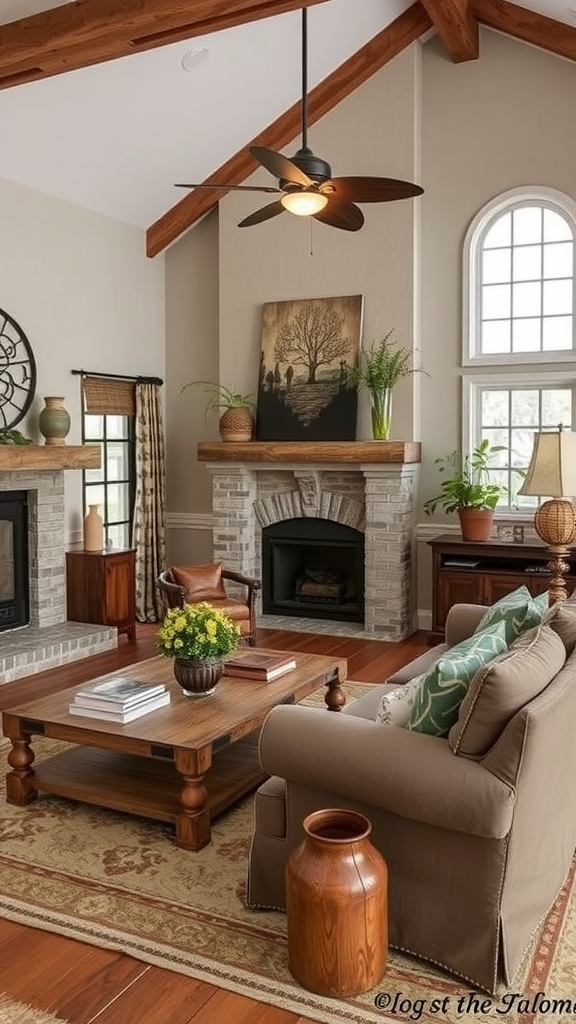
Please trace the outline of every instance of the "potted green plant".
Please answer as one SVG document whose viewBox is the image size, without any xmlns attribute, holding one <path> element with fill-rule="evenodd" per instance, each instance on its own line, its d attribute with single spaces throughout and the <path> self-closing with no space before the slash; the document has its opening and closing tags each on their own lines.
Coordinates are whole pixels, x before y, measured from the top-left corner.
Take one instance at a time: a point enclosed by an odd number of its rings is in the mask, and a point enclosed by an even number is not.
<svg viewBox="0 0 576 1024">
<path fill-rule="evenodd" d="M 485 438 L 467 455 L 458 450 L 435 460 L 440 473 L 447 474 L 442 481 L 439 494 L 424 502 L 424 510 L 427 515 L 432 515 L 439 506 L 447 513 L 457 512 L 459 516 L 463 539 L 471 541 L 484 541 L 490 539 L 493 523 L 494 511 L 502 495 L 507 492 L 507 488 L 490 480 L 489 473 L 492 457 L 497 453 L 506 449 L 502 446 L 493 446 Z"/>
<path fill-rule="evenodd" d="M 361 348 L 359 367 L 346 367 L 346 380 L 349 385 L 358 389 L 365 388 L 369 392 L 373 439 L 378 440 L 388 440 L 390 435 L 392 407 L 392 393 L 395 386 L 400 380 L 417 372 L 426 372 L 413 366 L 411 349 L 399 346 L 391 339 L 393 328 L 379 341 L 374 341 L 369 349 Z"/>
<path fill-rule="evenodd" d="M 219 420 L 219 428 L 221 439 L 228 442 L 243 442 L 252 440 L 254 425 L 255 400 L 253 395 L 236 392 L 222 384 L 209 381 L 193 381 L 184 385 L 180 390 L 181 394 L 191 387 L 202 386 L 207 396 L 206 407 L 206 414 L 223 410 Z"/>
<path fill-rule="evenodd" d="M 174 675 L 186 696 L 206 695 L 214 692 L 215 686 L 223 673 L 223 658 L 237 648 L 240 638 L 240 628 L 230 617 L 207 602 L 200 602 L 169 610 L 156 634 L 156 645 L 161 655 L 174 659 Z"/>
</svg>

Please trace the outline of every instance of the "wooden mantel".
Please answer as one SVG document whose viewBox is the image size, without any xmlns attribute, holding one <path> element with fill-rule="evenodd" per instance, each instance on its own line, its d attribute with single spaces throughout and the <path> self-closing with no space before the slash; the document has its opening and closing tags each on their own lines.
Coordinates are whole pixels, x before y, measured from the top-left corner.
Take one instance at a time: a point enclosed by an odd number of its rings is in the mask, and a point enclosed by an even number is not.
<svg viewBox="0 0 576 1024">
<path fill-rule="evenodd" d="M 50 471 L 70 469 L 99 469 L 101 464 L 101 446 L 97 444 L 84 445 L 0 445 L 0 472 L 28 471 Z"/>
<path fill-rule="evenodd" d="M 298 463 L 356 463 L 360 464 L 405 463 L 419 463 L 421 459 L 421 442 L 403 441 L 314 442 L 263 442 L 254 441 L 245 443 L 199 442 L 197 448 L 198 460 L 206 462 L 223 462 Z"/>
</svg>

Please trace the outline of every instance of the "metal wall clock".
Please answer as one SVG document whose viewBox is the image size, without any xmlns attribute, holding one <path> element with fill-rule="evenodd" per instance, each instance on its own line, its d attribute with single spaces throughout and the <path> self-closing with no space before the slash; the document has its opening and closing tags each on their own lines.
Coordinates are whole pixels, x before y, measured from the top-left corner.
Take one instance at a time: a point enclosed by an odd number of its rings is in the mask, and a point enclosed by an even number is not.
<svg viewBox="0 0 576 1024">
<path fill-rule="evenodd" d="M 34 356 L 28 338 L 20 326 L 8 313 L 0 308 L 0 429 L 11 428 L 21 421 L 26 414 L 34 398 L 36 387 L 36 366 Z"/>
</svg>

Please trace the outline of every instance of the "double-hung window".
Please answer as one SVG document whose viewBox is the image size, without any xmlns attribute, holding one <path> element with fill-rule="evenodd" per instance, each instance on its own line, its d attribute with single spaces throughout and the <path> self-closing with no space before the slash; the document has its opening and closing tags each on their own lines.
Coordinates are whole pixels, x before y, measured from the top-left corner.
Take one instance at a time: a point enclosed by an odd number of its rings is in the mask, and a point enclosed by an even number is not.
<svg viewBox="0 0 576 1024">
<path fill-rule="evenodd" d="M 562 193 L 548 188 L 518 188 L 500 195 L 481 210 L 468 228 L 464 249 L 464 337 L 463 368 L 464 447 L 468 450 L 485 438 L 504 449 L 494 461 L 493 480 L 506 486 L 508 496 L 499 504 L 522 510 L 534 509 L 540 498 L 518 496 L 523 477 L 516 470 L 526 470 L 532 454 L 534 433 L 545 429 L 571 428 L 576 421 L 576 347 L 574 253 L 576 234 L 576 202 Z"/>
</svg>

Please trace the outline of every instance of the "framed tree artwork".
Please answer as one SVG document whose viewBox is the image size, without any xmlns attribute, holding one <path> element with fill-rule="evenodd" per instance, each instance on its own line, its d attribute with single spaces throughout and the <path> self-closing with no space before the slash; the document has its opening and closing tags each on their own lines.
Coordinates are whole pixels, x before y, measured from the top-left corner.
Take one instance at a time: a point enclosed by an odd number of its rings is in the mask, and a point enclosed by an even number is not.
<svg viewBox="0 0 576 1024">
<path fill-rule="evenodd" d="M 362 328 L 363 296 L 350 296 L 284 301 L 265 303 L 262 310 L 262 344 L 259 377 L 256 428 L 256 439 L 263 441 L 335 441 L 356 440 L 357 391 L 346 384 L 346 367 L 358 365 Z"/>
</svg>

